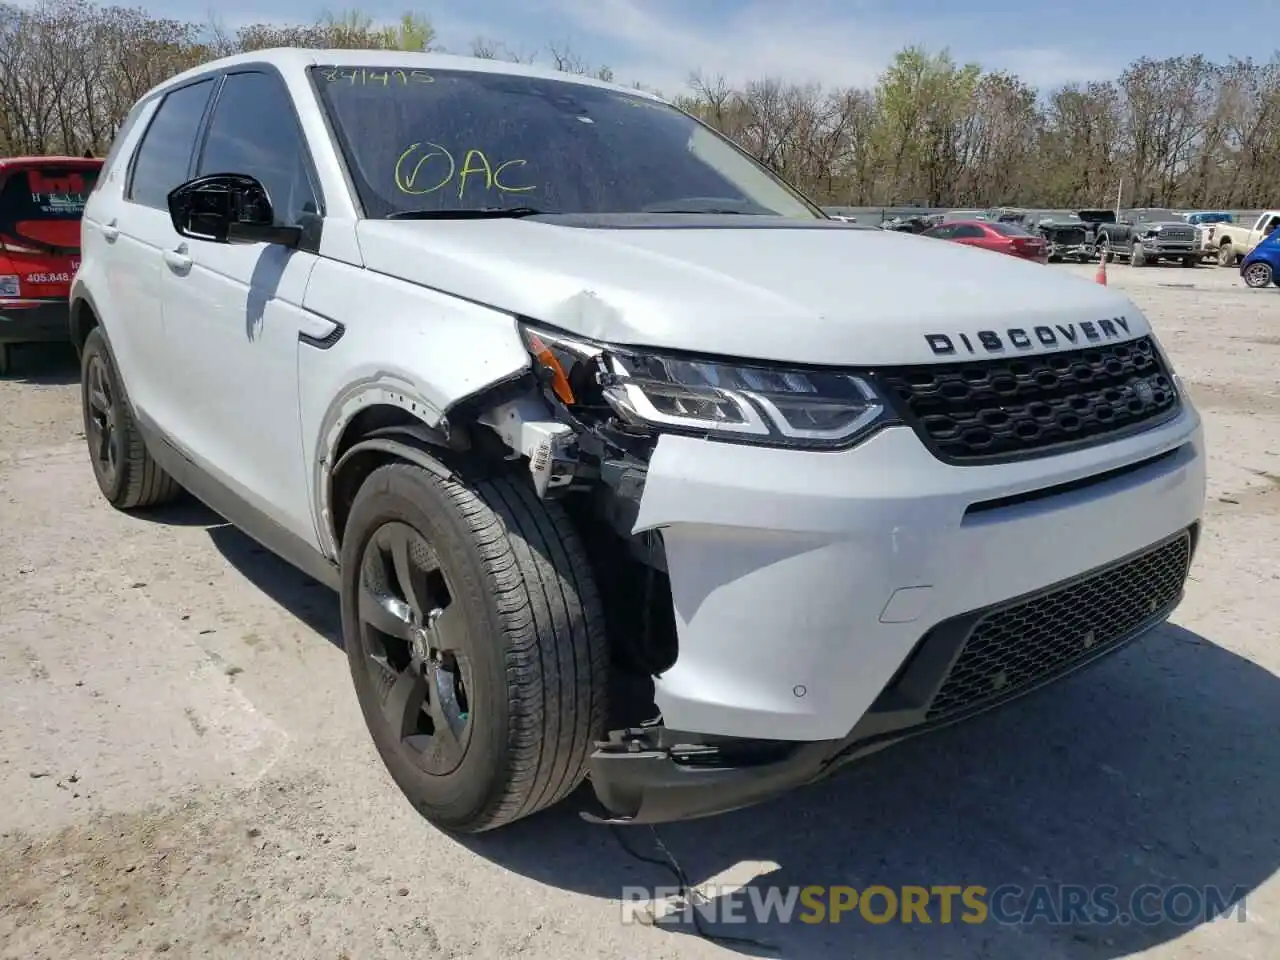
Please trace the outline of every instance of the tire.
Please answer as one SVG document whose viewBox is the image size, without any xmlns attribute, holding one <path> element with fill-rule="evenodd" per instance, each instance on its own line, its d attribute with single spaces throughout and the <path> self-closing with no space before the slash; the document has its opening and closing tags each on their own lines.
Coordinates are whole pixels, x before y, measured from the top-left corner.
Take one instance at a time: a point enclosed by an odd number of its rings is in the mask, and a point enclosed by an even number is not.
<svg viewBox="0 0 1280 960">
<path fill-rule="evenodd" d="M 84 433 L 95 478 L 104 497 L 116 508 L 125 511 L 162 505 L 181 496 L 182 488 L 152 458 L 136 425 L 124 386 L 101 330 L 95 327 L 86 339 L 81 358 L 81 387 Z"/>
<path fill-rule="evenodd" d="M 1109 263 L 1114 262 L 1115 256 L 1114 250 L 1109 247 L 1109 238 L 1104 234 L 1099 237 L 1096 242 L 1096 248 L 1100 261 L 1104 260 Z"/>
<path fill-rule="evenodd" d="M 1243 279 L 1250 288 L 1259 289 L 1270 286 L 1274 279 L 1274 273 L 1270 265 L 1259 260 L 1246 267 L 1243 273 Z"/>
<path fill-rule="evenodd" d="M 1142 267 L 1146 265 L 1147 261 L 1145 252 L 1140 243 L 1135 242 L 1131 248 L 1130 262 L 1133 267 Z"/>
<path fill-rule="evenodd" d="M 1217 261 L 1218 265 L 1224 267 L 1233 266 L 1235 262 L 1235 256 L 1233 246 L 1230 242 L 1222 242 L 1218 248 Z"/>
<path fill-rule="evenodd" d="M 1199 259 L 1195 256 L 1189 256 L 1182 259 L 1181 264 L 1184 268 L 1196 268 L 1199 264 Z"/>
<path fill-rule="evenodd" d="M 0 343 L 0 376 L 7 376 L 11 373 L 12 365 L 12 345 L 8 343 Z"/>
<path fill-rule="evenodd" d="M 396 463 L 377 468 L 365 481 L 352 504 L 342 546 L 340 591 L 343 638 L 357 695 L 370 735 L 392 779 L 425 819 L 448 832 L 471 834 L 494 829 L 560 802 L 582 783 L 595 742 L 605 736 L 609 659 L 601 602 L 584 548 L 560 505 L 540 502 L 526 482 L 504 477 L 469 486 L 410 464 Z M 411 613 L 404 580 L 414 584 L 420 611 L 439 610 L 438 618 Z M 407 577 L 394 574 L 397 564 L 386 559 L 402 541 Z M 398 690 L 406 691 L 407 708 L 385 709 Z M 450 736 L 431 733 L 442 722 Z M 416 737 L 404 740 L 406 725 Z"/>
</svg>

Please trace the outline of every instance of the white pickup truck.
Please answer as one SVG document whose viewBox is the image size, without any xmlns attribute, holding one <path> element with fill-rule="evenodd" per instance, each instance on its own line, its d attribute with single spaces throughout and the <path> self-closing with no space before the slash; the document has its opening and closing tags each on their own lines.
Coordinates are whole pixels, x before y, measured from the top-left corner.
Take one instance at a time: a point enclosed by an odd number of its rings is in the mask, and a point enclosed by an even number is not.
<svg viewBox="0 0 1280 960">
<path fill-rule="evenodd" d="M 1207 241 L 1208 246 L 1217 250 L 1217 262 L 1222 266 L 1233 266 L 1264 238 L 1280 225 L 1280 210 L 1269 210 L 1260 214 L 1251 227 L 1236 224 L 1224 223 L 1210 225 Z"/>
</svg>

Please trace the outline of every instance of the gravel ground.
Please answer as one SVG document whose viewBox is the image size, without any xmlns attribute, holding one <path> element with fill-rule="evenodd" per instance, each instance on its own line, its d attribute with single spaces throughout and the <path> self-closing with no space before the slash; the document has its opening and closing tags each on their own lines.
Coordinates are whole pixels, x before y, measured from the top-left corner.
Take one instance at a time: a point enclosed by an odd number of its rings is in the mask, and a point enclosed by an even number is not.
<svg viewBox="0 0 1280 960">
<path fill-rule="evenodd" d="M 709 943 L 689 923 L 668 928 L 621 923 L 623 886 L 670 884 L 665 871 L 629 856 L 612 832 L 577 819 L 578 800 L 498 834 L 463 843 L 436 832 L 412 813 L 382 770 L 362 725 L 336 634 L 336 600 L 195 505 L 151 519 L 124 517 L 101 502 L 84 454 L 74 363 L 67 352 L 31 348 L 17 358 L 26 374 L 0 382 L 0 842 L 0 955 L 5 958 L 164 957 L 413 958 L 712 957 L 751 954 L 755 947 Z M 1244 886 L 1247 914 L 1203 925 L 1032 927 L 844 923 L 735 926 L 726 932 L 773 942 L 786 957 L 1000 958 L 1271 957 L 1280 927 L 1280 739 L 1280 632 L 1264 598 L 1280 596 L 1280 290 L 1247 290 L 1234 270 L 1111 267 L 1110 280 L 1148 312 L 1205 414 L 1212 461 L 1206 537 L 1175 624 L 1070 680 L 982 719 L 878 754 L 831 781 L 753 810 L 659 831 L 693 882 L 797 885 L 1083 883 Z M 640 828 L 625 835 L 639 851 L 654 854 L 655 834 Z M 1089 281 L 1093 267 L 1051 266 Z"/>
</svg>

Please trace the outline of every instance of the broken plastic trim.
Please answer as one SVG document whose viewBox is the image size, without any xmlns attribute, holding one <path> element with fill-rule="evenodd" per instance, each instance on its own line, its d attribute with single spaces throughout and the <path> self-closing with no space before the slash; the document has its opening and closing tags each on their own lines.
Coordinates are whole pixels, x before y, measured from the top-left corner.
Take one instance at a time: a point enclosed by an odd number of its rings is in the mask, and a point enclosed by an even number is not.
<svg viewBox="0 0 1280 960">
<path fill-rule="evenodd" d="M 524 321 L 519 327 L 537 374 L 548 394 L 576 419 L 574 411 L 593 409 L 597 419 L 612 419 L 624 429 L 650 434 L 668 432 L 722 441 L 810 450 L 845 449 L 898 419 L 868 378 L 846 370 L 684 356 L 597 343 Z"/>
</svg>

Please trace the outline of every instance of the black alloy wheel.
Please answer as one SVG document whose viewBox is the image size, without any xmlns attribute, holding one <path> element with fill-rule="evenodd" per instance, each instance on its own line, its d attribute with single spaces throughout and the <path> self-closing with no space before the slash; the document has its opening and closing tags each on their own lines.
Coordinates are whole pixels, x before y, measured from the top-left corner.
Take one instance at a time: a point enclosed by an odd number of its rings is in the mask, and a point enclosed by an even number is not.
<svg viewBox="0 0 1280 960">
<path fill-rule="evenodd" d="M 104 354 L 96 351 L 87 358 L 84 375 L 85 432 L 94 469 L 104 487 L 112 488 L 116 486 L 122 458 L 121 433 L 118 427 L 118 414 L 119 406 Z"/>
<path fill-rule="evenodd" d="M 365 547 L 360 570 L 358 613 L 365 665 L 375 689 L 381 692 L 380 702 L 387 724 L 418 768 L 431 776 L 444 776 L 456 770 L 467 753 L 472 729 L 468 691 L 472 685 L 471 665 L 467 655 L 467 630 L 439 558 L 420 533 L 404 522 L 388 522 L 376 530 Z"/>
</svg>

